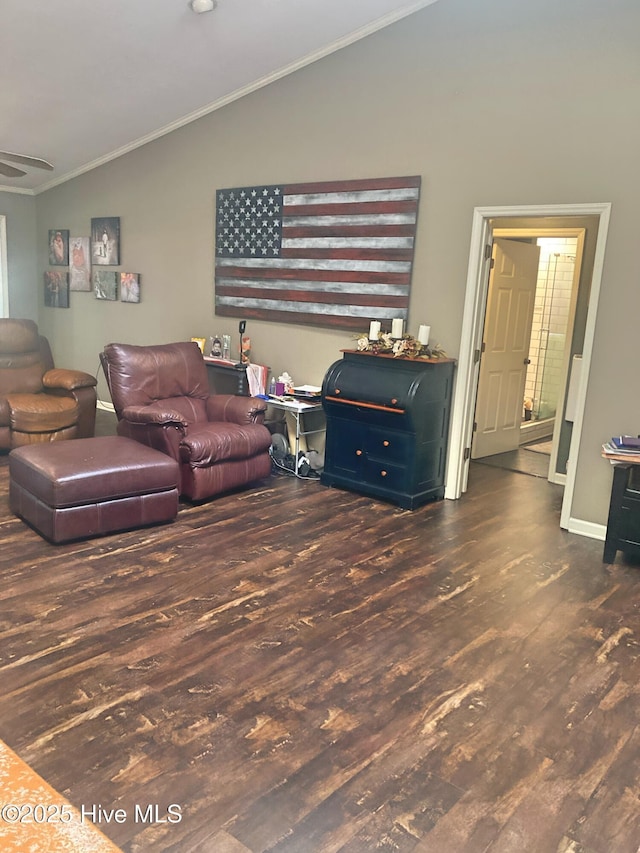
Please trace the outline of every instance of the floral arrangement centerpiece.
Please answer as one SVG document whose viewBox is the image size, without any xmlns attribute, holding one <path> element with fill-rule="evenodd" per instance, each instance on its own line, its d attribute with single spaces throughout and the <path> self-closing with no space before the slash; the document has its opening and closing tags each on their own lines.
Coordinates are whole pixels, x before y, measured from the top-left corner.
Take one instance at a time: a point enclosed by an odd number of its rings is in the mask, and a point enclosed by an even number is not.
<svg viewBox="0 0 640 853">
<path fill-rule="evenodd" d="M 446 352 L 438 345 L 425 345 L 409 334 L 405 334 L 400 338 L 395 338 L 388 332 L 378 332 L 377 339 L 370 339 L 367 333 L 362 333 L 357 336 L 357 351 L 362 352 L 369 352 L 373 354 L 379 354 L 390 355 L 396 358 L 416 359 L 423 358 L 434 359 L 447 358 Z"/>
</svg>

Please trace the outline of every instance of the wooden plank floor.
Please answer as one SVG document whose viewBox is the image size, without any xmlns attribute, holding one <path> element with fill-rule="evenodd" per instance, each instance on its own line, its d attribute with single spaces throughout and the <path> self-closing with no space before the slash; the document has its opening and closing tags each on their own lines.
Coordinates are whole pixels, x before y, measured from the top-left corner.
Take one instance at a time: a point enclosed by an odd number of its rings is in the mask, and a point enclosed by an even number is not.
<svg viewBox="0 0 640 853">
<path fill-rule="evenodd" d="M 370 851 L 597 853 L 636 853 L 640 844 L 638 694 L 640 690 L 639 568 L 619 558 L 612 567 L 602 564 L 602 544 L 558 529 L 561 490 L 540 479 L 482 465 L 472 465 L 469 493 L 459 502 L 435 502 L 411 513 L 365 497 L 277 475 L 258 487 L 198 506 L 182 505 L 175 524 L 54 547 L 9 513 L 7 457 L 0 457 L 0 631 L 0 737 L 76 807 L 93 811 L 103 832 L 130 853 L 206 851 L 210 853 L 364 853 Z M 113 809 L 122 809 L 123 822 L 113 822 Z"/>
</svg>

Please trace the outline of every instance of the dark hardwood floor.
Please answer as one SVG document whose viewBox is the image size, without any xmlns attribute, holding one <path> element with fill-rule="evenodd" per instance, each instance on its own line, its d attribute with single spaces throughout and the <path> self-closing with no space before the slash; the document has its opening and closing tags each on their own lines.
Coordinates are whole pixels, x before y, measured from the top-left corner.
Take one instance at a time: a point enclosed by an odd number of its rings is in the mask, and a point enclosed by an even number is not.
<svg viewBox="0 0 640 853">
<path fill-rule="evenodd" d="M 636 853 L 640 844 L 639 728 L 640 654 L 638 565 L 602 563 L 602 544 L 558 529 L 561 489 L 542 480 L 483 465 L 472 465 L 469 493 L 459 502 L 435 502 L 410 513 L 362 496 L 283 476 L 199 506 L 182 504 L 175 523 L 73 544 L 52 546 L 9 512 L 7 457 L 0 457 L 1 600 L 0 737 L 80 809 L 102 808 L 100 828 L 126 852 L 309 853 L 386 851 L 444 853 Z M 117 807 L 126 810 L 124 823 L 107 823 L 104 815 Z"/>
</svg>

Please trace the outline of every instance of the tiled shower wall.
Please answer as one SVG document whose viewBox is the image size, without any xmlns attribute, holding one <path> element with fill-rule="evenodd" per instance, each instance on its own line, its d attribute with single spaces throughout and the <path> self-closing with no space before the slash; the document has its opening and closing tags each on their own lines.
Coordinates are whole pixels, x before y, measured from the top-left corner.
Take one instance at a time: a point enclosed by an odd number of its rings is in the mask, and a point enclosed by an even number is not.
<svg viewBox="0 0 640 853">
<path fill-rule="evenodd" d="M 540 256 L 529 357 L 532 362 L 528 365 L 525 387 L 525 408 L 530 400 L 533 420 L 555 417 L 562 376 L 564 351 L 569 317 L 577 244 L 577 239 L 573 237 L 538 238 L 537 243 L 540 247 Z"/>
</svg>

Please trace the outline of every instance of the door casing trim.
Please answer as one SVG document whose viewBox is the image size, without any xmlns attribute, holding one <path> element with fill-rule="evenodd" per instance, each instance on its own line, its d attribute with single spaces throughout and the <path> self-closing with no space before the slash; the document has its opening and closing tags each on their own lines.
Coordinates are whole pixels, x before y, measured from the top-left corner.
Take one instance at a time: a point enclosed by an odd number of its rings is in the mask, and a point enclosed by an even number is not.
<svg viewBox="0 0 640 853">
<path fill-rule="evenodd" d="M 479 369 L 473 355 L 481 346 L 488 287 L 488 275 L 490 260 L 486 258 L 484 248 L 492 239 L 491 220 L 498 218 L 574 217 L 597 216 L 599 220 L 589 304 L 586 320 L 583 353 L 583 368 L 576 398 L 577 410 L 572 432 L 560 524 L 565 529 L 572 528 L 571 511 L 576 471 L 575 463 L 580 442 L 593 344 L 611 207 L 611 203 L 475 207 L 473 215 L 468 268 L 458 364 L 453 403 L 445 491 L 445 499 L 459 499 L 467 487 L 469 463 L 465 458 L 465 448 L 470 446 Z M 581 525 L 576 524 L 575 532 L 580 532 Z"/>
</svg>

